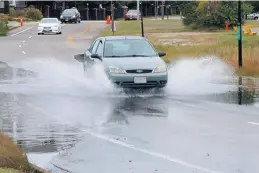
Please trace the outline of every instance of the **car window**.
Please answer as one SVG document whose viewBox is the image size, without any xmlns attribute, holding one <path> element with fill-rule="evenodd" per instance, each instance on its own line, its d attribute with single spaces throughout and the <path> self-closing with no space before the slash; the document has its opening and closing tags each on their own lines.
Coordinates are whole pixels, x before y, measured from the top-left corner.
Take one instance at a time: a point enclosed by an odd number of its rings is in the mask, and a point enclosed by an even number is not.
<svg viewBox="0 0 259 173">
<path fill-rule="evenodd" d="M 101 40 L 96 40 L 93 45 L 90 52 L 93 53 L 95 53 L 97 49 L 98 44 L 100 41 Z"/>
<path fill-rule="evenodd" d="M 119 40 L 108 40 L 105 42 L 104 53 L 104 57 L 124 57 L 141 56 L 146 57 L 157 56 L 157 53 L 153 47 L 147 40 L 143 39 L 121 39 Z"/>
<path fill-rule="evenodd" d="M 99 55 L 100 56 L 102 56 L 102 51 L 103 45 L 102 47 L 102 42 L 100 41 L 98 45 L 97 49 L 95 53 Z"/>
</svg>

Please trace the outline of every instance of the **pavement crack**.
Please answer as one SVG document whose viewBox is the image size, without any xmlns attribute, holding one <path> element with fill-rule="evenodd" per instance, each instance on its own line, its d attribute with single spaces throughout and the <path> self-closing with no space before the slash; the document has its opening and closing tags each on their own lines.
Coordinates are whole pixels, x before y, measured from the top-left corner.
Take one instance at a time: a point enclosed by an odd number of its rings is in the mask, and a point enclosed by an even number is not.
<svg viewBox="0 0 259 173">
<path fill-rule="evenodd" d="M 68 170 L 56 165 L 52 163 L 51 163 L 53 166 L 63 171 L 70 173 L 75 173 Z"/>
</svg>

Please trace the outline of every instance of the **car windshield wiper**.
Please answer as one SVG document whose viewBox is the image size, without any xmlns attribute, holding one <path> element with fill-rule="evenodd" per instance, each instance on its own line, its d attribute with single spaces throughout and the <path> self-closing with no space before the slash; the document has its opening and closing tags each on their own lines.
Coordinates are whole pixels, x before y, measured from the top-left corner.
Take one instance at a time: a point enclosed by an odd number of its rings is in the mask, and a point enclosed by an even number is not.
<svg viewBox="0 0 259 173">
<path fill-rule="evenodd" d="M 104 56 L 107 57 L 125 57 L 123 56 L 119 56 L 114 55 L 110 56 Z"/>
<path fill-rule="evenodd" d="M 148 55 L 142 55 L 135 54 L 131 55 L 124 55 L 124 57 L 151 57 Z"/>
</svg>

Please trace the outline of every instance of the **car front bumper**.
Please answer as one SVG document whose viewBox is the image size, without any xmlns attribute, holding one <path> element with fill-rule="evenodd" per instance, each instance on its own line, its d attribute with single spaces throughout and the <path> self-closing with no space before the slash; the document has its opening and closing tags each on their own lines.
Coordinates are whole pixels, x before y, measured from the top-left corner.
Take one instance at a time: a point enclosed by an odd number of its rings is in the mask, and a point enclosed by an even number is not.
<svg viewBox="0 0 259 173">
<path fill-rule="evenodd" d="M 63 23 L 68 22 L 76 22 L 77 20 L 77 18 L 62 18 L 59 20 Z"/>
<path fill-rule="evenodd" d="M 124 88 L 162 88 L 166 86 L 168 80 L 168 76 L 167 72 L 163 72 L 165 73 L 155 73 L 137 74 L 117 74 L 107 73 L 108 77 L 116 86 Z M 146 77 L 146 83 L 135 83 L 134 80 L 135 77 Z"/>
<path fill-rule="evenodd" d="M 39 28 L 38 29 L 38 33 L 47 33 L 45 34 L 50 33 L 58 33 L 59 31 L 58 27 L 53 27 L 49 29 Z"/>
</svg>

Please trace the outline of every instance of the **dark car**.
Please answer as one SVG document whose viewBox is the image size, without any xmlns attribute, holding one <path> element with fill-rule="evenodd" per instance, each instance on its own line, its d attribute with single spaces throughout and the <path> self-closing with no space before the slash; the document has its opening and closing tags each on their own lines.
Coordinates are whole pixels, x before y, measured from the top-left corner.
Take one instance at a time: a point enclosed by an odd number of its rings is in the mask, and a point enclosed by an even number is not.
<svg viewBox="0 0 259 173">
<path fill-rule="evenodd" d="M 125 18 L 125 20 L 138 20 L 138 16 L 140 19 L 141 13 L 139 11 L 135 10 L 130 10 L 126 13 Z"/>
<path fill-rule="evenodd" d="M 75 8 L 70 8 L 72 9 L 67 9 L 63 11 L 60 17 L 61 24 L 62 23 L 80 23 L 81 21 L 81 17 L 79 11 Z"/>
</svg>

